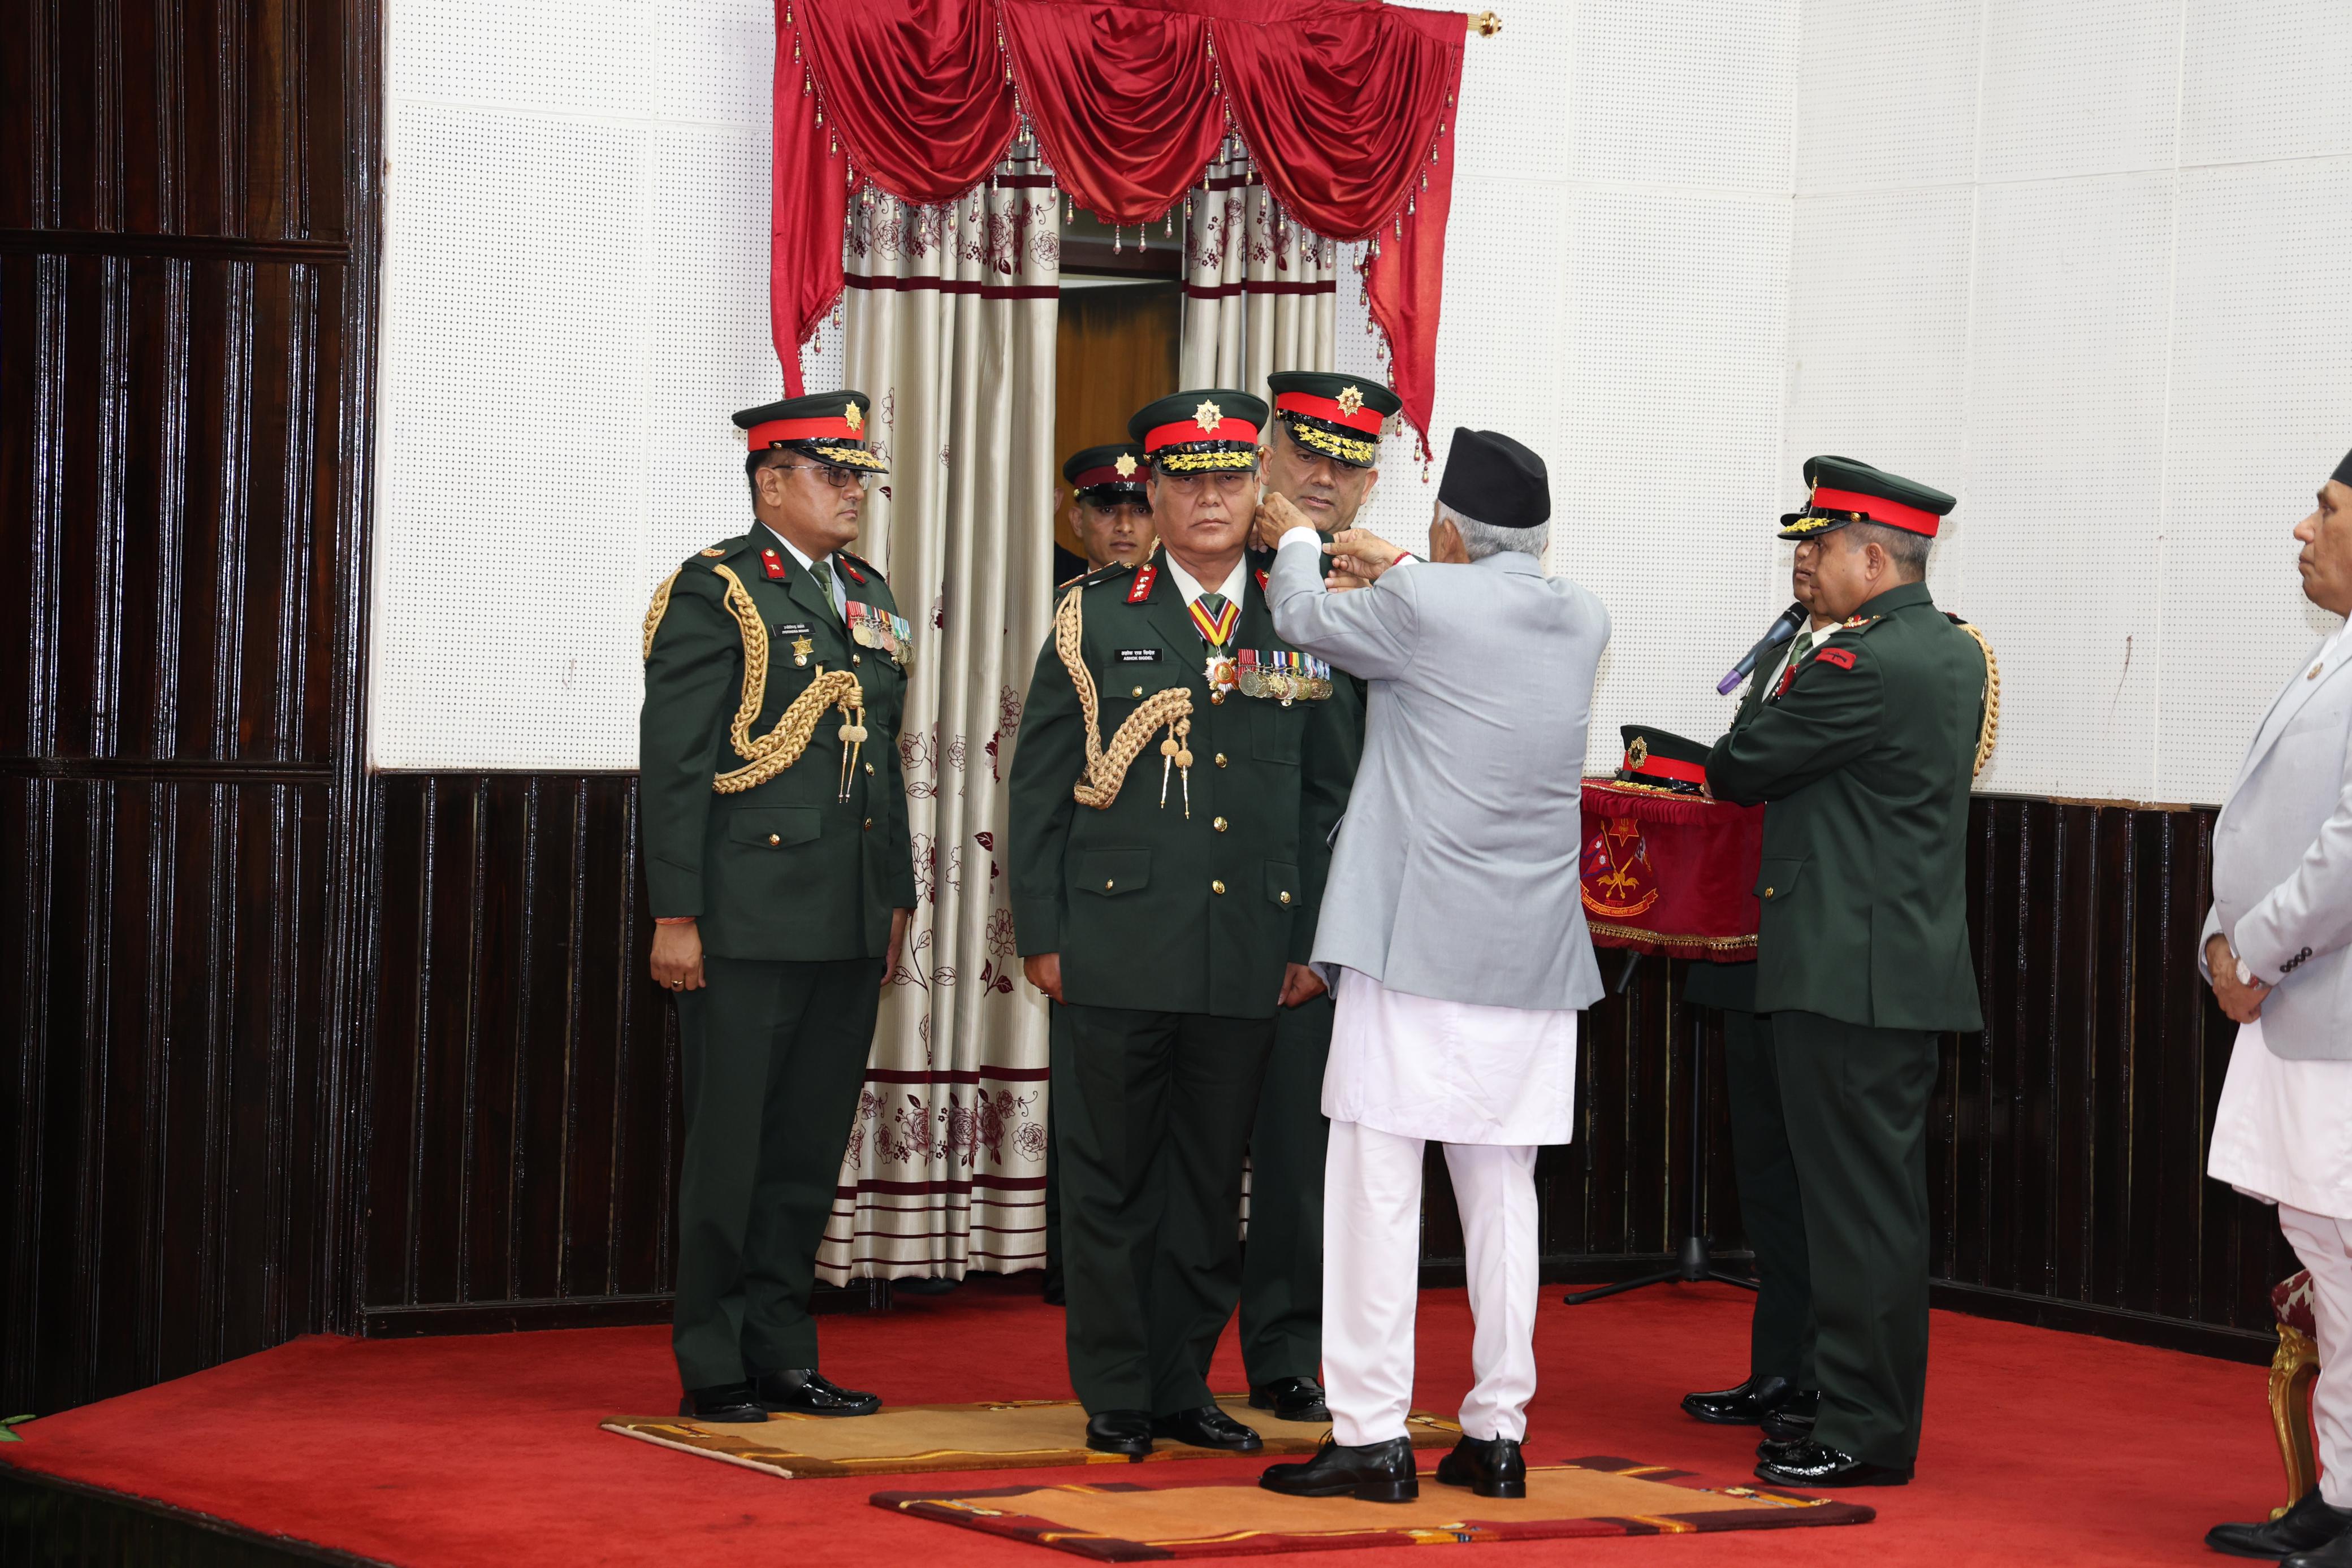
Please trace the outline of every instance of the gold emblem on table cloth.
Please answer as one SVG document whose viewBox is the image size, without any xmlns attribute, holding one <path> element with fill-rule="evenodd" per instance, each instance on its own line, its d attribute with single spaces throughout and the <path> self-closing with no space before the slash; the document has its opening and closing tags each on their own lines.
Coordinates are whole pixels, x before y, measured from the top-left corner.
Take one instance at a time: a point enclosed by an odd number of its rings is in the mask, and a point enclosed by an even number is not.
<svg viewBox="0 0 2352 1568">
<path fill-rule="evenodd" d="M 1078 804 L 1107 810 L 1116 800 L 1129 768 L 1143 747 L 1151 730 L 1166 726 L 1169 733 L 1160 747 L 1164 759 L 1161 803 L 1164 808 L 1167 774 L 1171 765 L 1183 772 L 1185 812 L 1189 821 L 1189 771 L 1193 758 L 1187 745 L 1192 700 L 1187 688 L 1169 687 L 1150 695 L 1122 722 L 1107 748 L 1100 736 L 1098 693 L 1083 658 L 1083 586 L 1073 586 L 1057 607 L 1055 622 L 1055 650 L 1072 680 L 1083 716 L 1086 756 L 1084 774 L 1073 786 L 1073 798 Z"/>
<path fill-rule="evenodd" d="M 1639 822 L 1631 817 L 1608 817 L 1583 846 L 1580 870 L 1581 897 L 1587 911 L 1607 919 L 1625 921 L 1646 913 L 1660 896 Z"/>
<path fill-rule="evenodd" d="M 731 569 L 722 565 L 712 570 L 726 584 L 726 605 L 737 620 L 745 659 L 741 699 L 729 729 L 730 744 L 748 765 L 714 777 L 715 792 L 739 793 L 766 782 L 798 761 L 812 737 L 820 716 L 828 706 L 838 709 L 844 719 L 838 733 L 844 747 L 838 799 L 847 800 L 856 758 L 866 737 L 862 687 L 854 673 L 818 666 L 809 686 L 794 699 L 767 735 L 753 739 L 749 729 L 763 706 L 771 633 L 750 593 Z"/>
<path fill-rule="evenodd" d="M 1220 405 L 1213 401 L 1204 400 L 1195 410 L 1194 423 L 1207 434 L 1213 436 L 1223 420 Z"/>
</svg>

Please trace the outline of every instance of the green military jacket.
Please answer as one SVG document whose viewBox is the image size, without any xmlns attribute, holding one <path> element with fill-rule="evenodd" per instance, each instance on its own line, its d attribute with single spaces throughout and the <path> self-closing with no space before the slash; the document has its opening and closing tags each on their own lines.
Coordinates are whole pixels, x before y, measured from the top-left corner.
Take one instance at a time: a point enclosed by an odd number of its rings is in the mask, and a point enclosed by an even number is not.
<svg viewBox="0 0 2352 1568">
<path fill-rule="evenodd" d="M 655 917 L 697 915 L 705 952 L 732 958 L 815 961 L 885 956 L 893 909 L 913 907 L 916 894 L 898 747 L 908 669 L 898 653 L 858 643 L 827 594 L 764 526 L 691 557 L 656 594 L 646 619 L 645 694 L 640 727 L 640 807 L 649 895 Z M 715 782 L 727 774 L 762 771 L 730 735 L 746 696 L 746 652 L 757 645 L 766 661 L 746 739 L 753 751 L 821 672 L 849 671 L 862 693 L 866 740 L 852 749 L 841 739 L 845 716 L 828 702 L 797 759 L 762 781 L 722 791 Z M 896 602 L 880 571 L 844 551 L 832 560 L 848 601 L 895 614 Z M 844 749 L 856 752 L 844 797 Z M 750 601 L 739 612 L 729 573 Z"/>
<path fill-rule="evenodd" d="M 1108 747 L 1127 716 L 1163 689 L 1181 688 L 1192 694 L 1189 818 L 1181 774 L 1170 768 L 1161 805 L 1163 727 L 1152 732 L 1108 808 L 1079 805 L 1072 790 L 1087 773 L 1087 727 L 1075 683 L 1049 634 L 1028 690 L 1010 783 L 1010 877 L 1017 945 L 1023 956 L 1059 953 L 1064 998 L 1073 1004 L 1262 1019 L 1276 1013 L 1286 963 L 1307 961 L 1334 831 L 1355 773 L 1361 745 L 1361 708 L 1349 681 L 1334 677 L 1329 696 L 1289 704 L 1235 693 L 1212 704 L 1205 672 L 1207 647 L 1157 550 L 1144 570 L 1115 565 L 1080 580 L 1081 660 L 1099 695 L 1099 741 Z M 1295 652 L 1276 634 L 1255 557 L 1232 648 Z M 1146 570 L 1152 580 L 1139 603 L 1130 593 Z"/>
<path fill-rule="evenodd" d="M 1966 924 L 1965 839 L 1969 793 L 1988 671 L 1979 646 L 1935 607 L 1923 582 L 1883 591 L 1820 646 L 1780 698 L 1744 711 L 1707 759 L 1707 781 L 1717 797 L 1740 803 L 1768 802 L 1757 894 L 1761 899 L 1755 1011 L 1804 1010 L 1866 1027 L 1973 1030 L 1982 1024 Z"/>
</svg>

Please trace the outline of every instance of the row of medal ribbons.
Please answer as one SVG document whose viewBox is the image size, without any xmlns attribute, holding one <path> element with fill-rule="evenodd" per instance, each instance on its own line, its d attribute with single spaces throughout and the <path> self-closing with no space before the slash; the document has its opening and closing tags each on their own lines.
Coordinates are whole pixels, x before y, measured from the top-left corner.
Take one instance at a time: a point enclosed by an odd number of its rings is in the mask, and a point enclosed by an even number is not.
<svg viewBox="0 0 2352 1568">
<path fill-rule="evenodd" d="M 904 664 L 911 663 L 911 624 L 906 619 L 854 599 L 846 604 L 845 622 L 856 643 L 885 653 Z"/>
</svg>

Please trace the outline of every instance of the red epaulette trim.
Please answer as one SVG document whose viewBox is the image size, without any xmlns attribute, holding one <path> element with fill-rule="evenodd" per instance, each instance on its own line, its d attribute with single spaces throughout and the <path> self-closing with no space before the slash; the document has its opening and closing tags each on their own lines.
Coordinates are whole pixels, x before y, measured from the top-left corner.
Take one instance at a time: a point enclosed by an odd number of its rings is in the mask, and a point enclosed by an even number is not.
<svg viewBox="0 0 2352 1568">
<path fill-rule="evenodd" d="M 1156 564 L 1149 563 L 1137 570 L 1136 578 L 1127 596 L 1127 602 L 1130 604 L 1140 604 L 1148 600 L 1156 582 L 1157 573 Z"/>
</svg>

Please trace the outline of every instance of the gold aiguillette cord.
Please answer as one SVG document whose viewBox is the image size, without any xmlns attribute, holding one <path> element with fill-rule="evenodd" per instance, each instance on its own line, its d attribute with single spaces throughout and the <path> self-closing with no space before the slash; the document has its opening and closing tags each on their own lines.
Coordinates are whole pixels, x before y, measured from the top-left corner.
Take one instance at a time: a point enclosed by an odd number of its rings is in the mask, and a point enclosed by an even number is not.
<svg viewBox="0 0 2352 1568">
<path fill-rule="evenodd" d="M 1181 771 L 1181 784 L 1184 815 L 1189 821 L 1189 774 L 1193 758 L 1187 744 L 1190 727 L 1190 717 L 1180 717 L 1171 722 L 1168 737 L 1160 743 L 1160 750 L 1163 758 L 1163 775 L 1160 800 L 1160 807 L 1164 809 L 1171 765 Z"/>
</svg>

